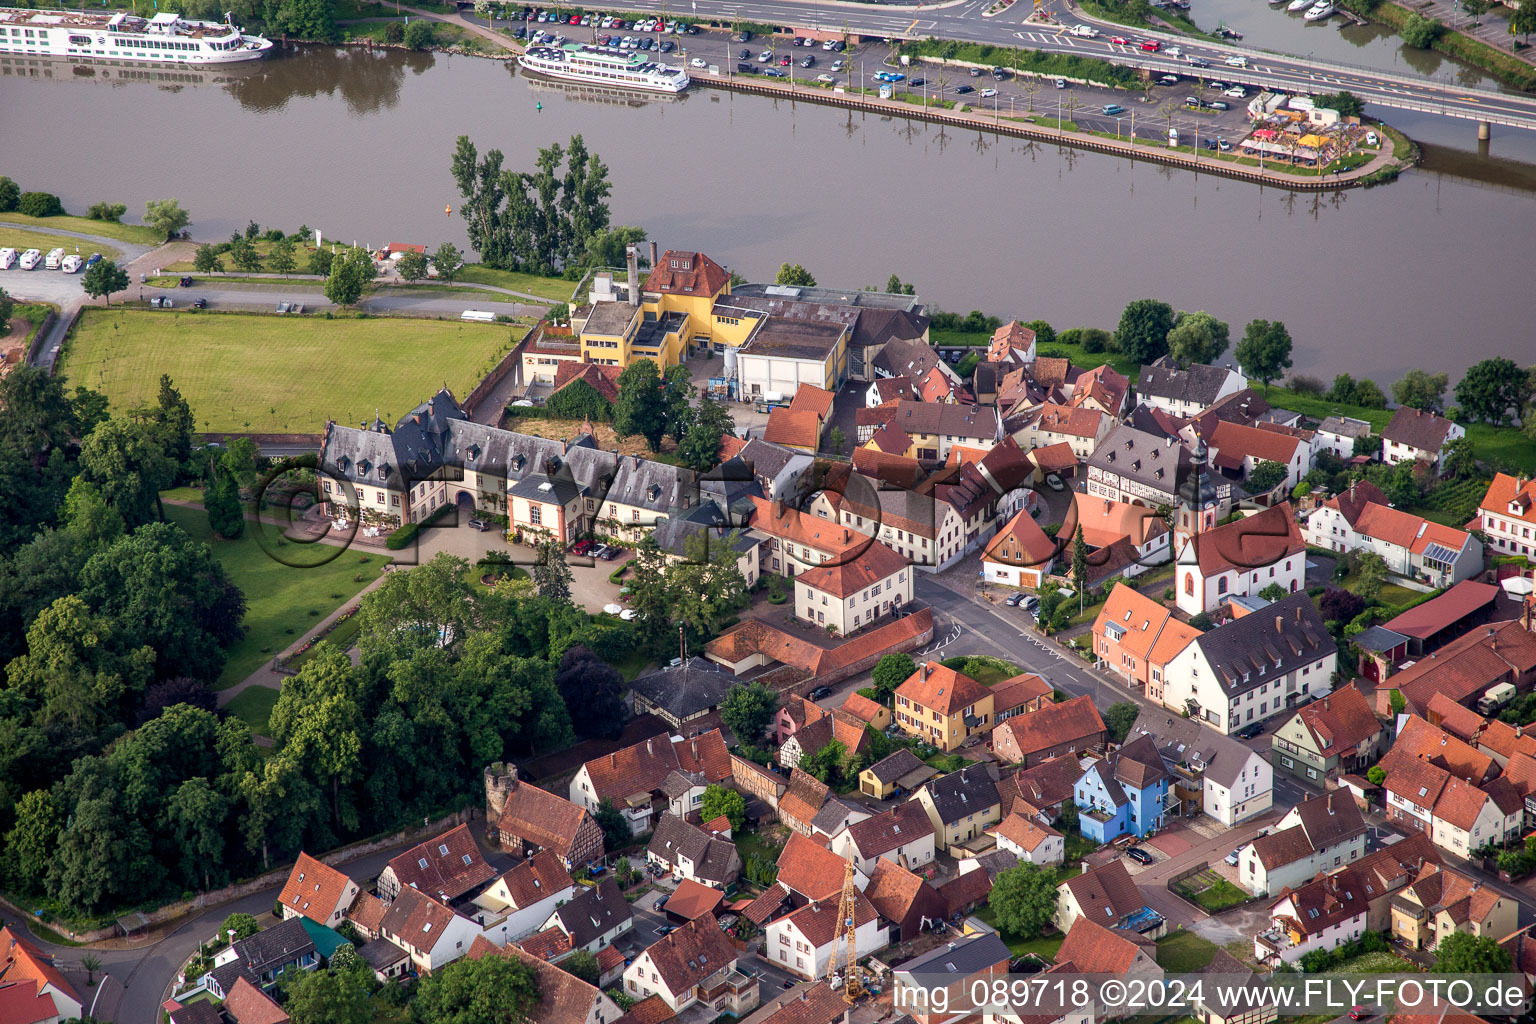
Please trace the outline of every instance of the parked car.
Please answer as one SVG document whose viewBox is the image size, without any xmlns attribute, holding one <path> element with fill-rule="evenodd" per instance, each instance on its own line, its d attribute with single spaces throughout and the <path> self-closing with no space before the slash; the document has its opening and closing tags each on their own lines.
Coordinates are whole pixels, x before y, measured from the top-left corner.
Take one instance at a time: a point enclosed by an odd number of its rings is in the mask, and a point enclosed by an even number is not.
<svg viewBox="0 0 1536 1024">
<path fill-rule="evenodd" d="M 652 903 L 653 910 L 660 911 L 669 899 L 669 894 L 663 894 L 655 898 Z"/>
<path fill-rule="evenodd" d="M 585 555 L 591 552 L 594 546 L 594 542 L 589 539 L 583 539 L 578 541 L 571 547 L 572 554 Z"/>
<path fill-rule="evenodd" d="M 822 686 L 814 689 L 809 695 L 811 700 L 821 700 L 831 695 L 833 691 L 831 687 L 826 686 Z"/>
<path fill-rule="evenodd" d="M 1027 596 L 1021 592 L 1010 595 L 1006 600 L 1006 604 L 1011 607 L 1018 607 Z"/>
<path fill-rule="evenodd" d="M 1225 863 L 1232 866 L 1238 865 L 1241 853 L 1244 847 L 1238 847 L 1229 853 L 1225 858 Z"/>
<path fill-rule="evenodd" d="M 958 94 L 967 94 L 975 91 L 973 86 L 968 85 L 963 85 L 963 84 L 956 87 L 955 92 Z M 955 362 L 959 360 L 951 360 Z"/>
<path fill-rule="evenodd" d="M 1102 108 L 1102 114 L 1109 116 L 1116 116 L 1124 113 L 1126 109 L 1119 105 L 1111 103 L 1106 105 Z M 1059 477 L 1057 485 L 1054 489 L 1060 489 Z M 1049 477 L 1047 480 L 1049 484 Z"/>
<path fill-rule="evenodd" d="M 835 83 L 836 79 L 833 75 L 825 73 L 818 75 L 816 80 L 820 83 L 825 84 L 830 84 Z"/>
<path fill-rule="evenodd" d="M 85 266 L 87 269 L 102 260 L 102 254 L 98 253 L 93 253 L 86 259 Z M 1374 133 L 1371 133 L 1370 139 L 1374 140 Z"/>
<path fill-rule="evenodd" d="M 1223 101 L 1212 101 L 1206 104 L 1206 106 L 1214 110 L 1225 111 L 1230 109 L 1229 104 Z"/>
<path fill-rule="evenodd" d="M 756 65 L 745 62 L 738 62 L 737 67 L 738 73 L 747 74 L 754 74 L 758 71 Z"/>
<path fill-rule="evenodd" d="M 180 287 L 190 287 L 194 285 L 195 281 L 191 276 L 181 276 L 178 283 Z"/>
<path fill-rule="evenodd" d="M 979 91 L 979 96 L 982 98 L 989 98 L 997 96 L 999 91 L 994 88 L 985 88 Z"/>
<path fill-rule="evenodd" d="M 493 524 L 486 520 L 477 517 L 473 517 L 468 521 L 471 528 L 481 532 L 489 531 L 493 528 Z"/>
<path fill-rule="evenodd" d="M 789 73 L 780 68 L 769 68 L 763 71 L 764 76 L 774 78 L 787 78 Z"/>
<path fill-rule="evenodd" d="M 275 308 L 275 312 L 279 314 L 284 314 L 289 313 L 292 307 L 290 303 L 284 302 L 279 302 Z"/>
<path fill-rule="evenodd" d="M 835 60 L 831 66 L 830 70 L 834 73 L 842 72 L 845 68 L 845 63 L 841 60 Z"/>
<path fill-rule="evenodd" d="M 1251 739 L 1257 736 L 1262 732 L 1263 726 L 1262 722 L 1255 722 L 1245 726 L 1240 730 L 1236 734 L 1239 739 Z"/>
<path fill-rule="evenodd" d="M 816 63 L 816 58 L 812 55 L 807 55 L 800 62 L 800 66 L 803 68 L 812 68 Z"/>
<path fill-rule="evenodd" d="M 1230 152 L 1233 148 L 1231 144 L 1224 139 L 1217 139 L 1217 148 L 1223 152 Z"/>
<path fill-rule="evenodd" d="M 608 544 L 598 544 L 592 552 L 594 558 L 606 559 L 609 548 Z"/>
<path fill-rule="evenodd" d="M 1061 78 L 1054 79 L 1054 87 L 1058 89 L 1065 89 L 1067 85 L 1066 81 Z"/>
<path fill-rule="evenodd" d="M 1052 473 L 1046 476 L 1045 482 L 1051 489 L 1059 492 L 1065 489 L 1064 484 L 1059 475 Z"/>
<path fill-rule="evenodd" d="M 706 68 L 708 65 L 706 60 L 696 57 L 690 59 L 689 63 L 691 67 L 698 68 Z"/>
<path fill-rule="evenodd" d="M 1125 851 L 1125 855 L 1130 858 L 1144 865 L 1151 864 L 1156 859 L 1141 846 L 1130 846 Z"/>
<path fill-rule="evenodd" d="M 1165 85 L 1176 85 L 1180 80 L 1177 75 L 1167 74 L 1159 77 L 1159 83 Z"/>
<path fill-rule="evenodd" d="M 926 85 L 925 79 L 921 78 L 913 78 L 907 83 L 912 87 L 920 87 Z"/>
<path fill-rule="evenodd" d="M 1033 616 L 1037 616 L 1040 606 L 1040 602 L 1037 596 L 1031 595 L 1026 595 L 1020 605 L 1026 612 Z"/>
<path fill-rule="evenodd" d="M 768 63 L 772 61 L 774 57 L 774 52 L 770 49 L 766 49 L 759 54 L 757 60 L 762 63 Z"/>
<path fill-rule="evenodd" d="M 621 552 L 620 547 L 609 545 L 604 545 L 604 550 L 600 557 L 604 560 L 612 560 L 618 557 Z"/>
<path fill-rule="evenodd" d="M 1224 91 L 1224 95 L 1236 99 L 1241 99 L 1246 97 L 1246 89 L 1240 85 L 1235 85 Z"/>
<path fill-rule="evenodd" d="M 197 309 L 205 309 L 207 306 L 207 302 L 206 298 L 199 297 L 193 301 L 192 306 Z"/>
<path fill-rule="evenodd" d="M 743 30 L 738 37 L 738 42 L 744 43 L 750 41 L 752 37 L 752 32 Z"/>
<path fill-rule="evenodd" d="M 970 77 L 980 77 L 982 73 L 981 68 L 972 67 L 968 69 Z"/>
</svg>

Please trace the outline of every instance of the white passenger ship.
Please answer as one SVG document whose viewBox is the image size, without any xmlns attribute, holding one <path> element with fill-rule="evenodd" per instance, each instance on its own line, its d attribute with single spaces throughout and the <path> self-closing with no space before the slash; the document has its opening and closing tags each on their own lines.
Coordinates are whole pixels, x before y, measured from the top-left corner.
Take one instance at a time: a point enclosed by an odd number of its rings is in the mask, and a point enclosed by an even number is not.
<svg viewBox="0 0 1536 1024">
<path fill-rule="evenodd" d="M 589 44 L 568 43 L 561 46 L 540 45 L 529 48 L 519 59 L 519 65 L 526 70 L 555 79 L 665 93 L 682 93 L 691 82 L 684 68 L 643 59 L 639 53 Z"/>
<path fill-rule="evenodd" d="M 164 12 L 147 19 L 125 12 L 60 11 L 0 8 L 0 54 L 56 57 L 108 61 L 168 63 L 205 65 L 255 60 L 265 55 L 274 44 L 263 37 L 244 34 L 232 24 L 185 20 L 175 13 Z"/>
</svg>

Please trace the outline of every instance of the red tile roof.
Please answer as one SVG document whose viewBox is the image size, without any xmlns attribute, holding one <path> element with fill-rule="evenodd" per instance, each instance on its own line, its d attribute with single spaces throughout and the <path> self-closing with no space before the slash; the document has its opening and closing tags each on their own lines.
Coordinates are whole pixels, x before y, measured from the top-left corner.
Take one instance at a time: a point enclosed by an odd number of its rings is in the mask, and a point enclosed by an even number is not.
<svg viewBox="0 0 1536 1024">
<path fill-rule="evenodd" d="M 578 841 L 580 828 L 589 817 L 585 809 L 562 797 L 525 782 L 520 782 L 508 795 L 497 825 L 501 830 L 552 851 L 562 858 L 571 859 Z"/>
<path fill-rule="evenodd" d="M 991 689 L 994 700 L 994 716 L 1001 715 L 1023 706 L 1033 701 L 1049 697 L 1053 692 L 1053 686 L 1040 675 L 1025 672 L 993 685 Z"/>
<path fill-rule="evenodd" d="M 609 366 L 566 360 L 557 365 L 553 389 L 550 396 L 557 393 L 576 380 L 582 380 L 611 403 L 616 401 L 618 396 L 617 380 L 622 368 L 615 366 Z"/>
<path fill-rule="evenodd" d="M 1487 723 L 1485 719 L 1474 711 L 1457 702 L 1446 694 L 1437 692 L 1430 699 L 1426 708 L 1426 718 L 1431 724 L 1436 725 L 1467 743 L 1476 744 L 1480 734 Z"/>
<path fill-rule="evenodd" d="M 937 712 L 946 718 L 986 697 L 990 691 L 977 681 L 936 661 L 928 661 L 920 667 L 895 691 L 899 705 L 902 698 L 924 709 Z"/>
<path fill-rule="evenodd" d="M 573 885 L 573 880 L 555 855 L 548 850 L 541 850 L 535 855 L 510 869 L 502 877 L 516 907 L 525 908 L 533 905 L 553 894 L 561 892 Z"/>
<path fill-rule="evenodd" d="M 791 834 L 777 860 L 779 882 L 808 899 L 823 899 L 841 890 L 846 864 L 844 859 L 801 833 L 796 832 Z"/>
<path fill-rule="evenodd" d="M 1243 572 L 1304 552 L 1305 544 L 1293 514 L 1290 503 L 1286 501 L 1258 513 L 1196 535 L 1196 544 L 1199 566 L 1203 577 L 1208 578 L 1233 569 Z"/>
<path fill-rule="evenodd" d="M 1012 351 L 1017 350 L 1024 356 L 1036 343 L 1036 331 L 1013 320 L 994 331 L 988 349 L 988 361 L 998 362 L 1005 361 Z"/>
<path fill-rule="evenodd" d="M 301 851 L 278 899 L 283 905 L 320 925 L 329 926 L 331 916 L 337 909 L 349 885 L 353 884 L 347 875 Z"/>
<path fill-rule="evenodd" d="M 410 888 L 451 901 L 495 878 L 496 872 L 484 859 L 467 824 L 460 824 L 451 830 L 418 845 L 391 859 L 388 864 L 402 888 Z"/>
<path fill-rule="evenodd" d="M 28 979 L 14 984 L 0 985 L 0 1020 L 8 1024 L 36 1024 L 43 1021 L 51 1021 L 59 1018 L 60 1012 L 51 995 L 40 991 L 41 986 L 34 980 Z"/>
<path fill-rule="evenodd" d="M 596 799 L 609 799 L 618 805 L 631 796 L 658 791 L 663 781 L 673 771 L 702 773 L 711 782 L 721 782 L 731 775 L 729 756 L 719 729 L 674 744 L 665 736 L 654 737 L 588 762 L 584 766 L 591 780 Z"/>
<path fill-rule="evenodd" d="M 1040 410 L 1035 420 L 1034 427 L 1042 431 L 1085 438 L 1096 438 L 1105 416 L 1101 410 L 1046 403 Z"/>
<path fill-rule="evenodd" d="M 1131 933 L 1117 929 L 1112 930 L 1086 917 L 1080 917 L 1072 924 L 1057 954 L 1057 960 L 1072 962 L 1081 973 L 1104 974 L 1126 974 L 1141 955 L 1152 957 L 1155 944 Z"/>
<path fill-rule="evenodd" d="M 796 575 L 795 583 L 844 600 L 899 573 L 910 566 L 910 560 L 879 541 L 872 540 L 864 550 L 847 559 L 805 569 Z"/>
<path fill-rule="evenodd" d="M 1471 630 L 1395 675 L 1392 680 L 1414 710 L 1425 710 L 1435 693 L 1442 693 L 1459 702 L 1470 700 L 1480 691 L 1500 682 L 1512 681 L 1536 667 L 1536 634 L 1529 633 L 1518 621 L 1506 621 Z"/>
<path fill-rule="evenodd" d="M 856 693 L 848 696 L 840 708 L 844 710 L 866 722 L 871 722 L 883 712 L 888 710 L 882 704 Z"/>
<path fill-rule="evenodd" d="M 868 538 L 816 516 L 811 516 L 789 506 L 754 497 L 752 501 L 754 506 L 751 522 L 753 528 L 786 541 L 832 555 L 838 554 L 868 543 Z"/>
<path fill-rule="evenodd" d="M 645 949 L 644 955 L 648 955 L 668 990 L 679 994 L 735 961 L 738 956 L 730 941 L 721 930 L 715 916 L 707 914 L 685 924 Z"/>
<path fill-rule="evenodd" d="M 1415 715 L 1410 715 L 1400 729 L 1392 747 L 1380 763 L 1389 774 L 1403 764 L 1417 760 L 1433 764 L 1464 780 L 1478 784 L 1496 774 L 1496 765 L 1491 755 L 1480 751 Z"/>
<path fill-rule="evenodd" d="M 715 296 L 728 285 L 730 278 L 727 271 L 702 253 L 672 250 L 666 250 L 643 285 L 643 292 Z"/>
<path fill-rule="evenodd" d="M 1481 511 L 1512 518 L 1536 525 L 1536 478 L 1522 479 L 1503 473 L 1497 473 L 1489 485 L 1479 505 Z M 1511 511 L 1511 502 L 1516 507 Z"/>
<path fill-rule="evenodd" d="M 1007 719 L 993 731 L 1006 730 L 1011 733 L 1021 755 L 1026 758 L 1039 751 L 1049 749 L 1065 742 L 1086 738 L 1105 732 L 1106 728 L 1091 697 L 1080 696 L 1058 704 L 1047 704 L 1037 711 Z"/>
<path fill-rule="evenodd" d="M 660 1024 L 676 1016 L 661 996 L 653 995 L 636 1003 L 622 1016 L 616 1020 L 613 1024 Z"/>
<path fill-rule="evenodd" d="M 838 923 L 840 893 L 835 893 L 825 899 L 814 900 L 778 921 L 793 924 L 813 947 L 822 947 L 833 941 Z M 855 929 L 875 920 L 878 915 L 874 905 L 860 892 L 856 891 L 854 902 Z"/>
<path fill-rule="evenodd" d="M 1376 717 L 1364 695 L 1353 684 L 1341 687 L 1297 712 L 1303 724 L 1312 734 L 1321 755 L 1325 758 L 1346 753 L 1377 734 L 1385 727 Z"/>
<path fill-rule="evenodd" d="M 958 875 L 938 888 L 938 893 L 944 900 L 949 915 L 963 912 L 986 899 L 994 885 L 986 869 L 978 868 L 968 872 Z"/>
<path fill-rule="evenodd" d="M 1418 639 L 1427 639 L 1494 602 L 1500 590 L 1498 586 L 1464 579 L 1444 593 L 1412 608 L 1383 623 L 1384 628 Z"/>
<path fill-rule="evenodd" d="M 1296 453 L 1297 446 L 1302 443 L 1299 438 L 1220 419 L 1214 421 L 1214 428 L 1201 435 L 1210 447 L 1227 456 L 1238 455 L 1260 460 L 1273 461 L 1288 466 Z M 1203 424 L 1207 421 L 1203 419 L 1197 423 Z"/>
<path fill-rule="evenodd" d="M 790 403 L 789 408 L 793 411 L 810 410 L 823 420 L 831 413 L 835 396 L 833 392 L 807 383 L 801 383 Z"/>
<path fill-rule="evenodd" d="M 707 913 L 714 913 L 724 895 L 722 891 L 705 885 L 692 879 L 682 879 L 664 906 L 665 911 L 691 920 L 695 919 Z"/>
<path fill-rule="evenodd" d="M 1056 541 L 1046 535 L 1030 515 L 1026 506 L 987 544 L 982 556 L 984 560 L 1024 567 L 1044 567 L 1057 553 Z"/>
<path fill-rule="evenodd" d="M 894 922 L 903 922 L 915 903 L 927 893 L 930 899 L 938 895 L 922 877 L 888 859 L 879 859 L 872 870 L 869 884 L 863 893 L 883 917 Z"/>
<path fill-rule="evenodd" d="M 347 913 L 345 917 L 367 935 L 376 935 L 388 907 L 381 899 L 369 893 L 361 892 Z"/>
<path fill-rule="evenodd" d="M 782 407 L 771 410 L 762 440 L 770 443 L 805 449 L 814 449 L 819 445 L 822 422 L 822 418 L 808 409 L 796 410 Z"/>
<path fill-rule="evenodd" d="M 0 926 L 0 983 L 34 981 L 40 987 L 51 986 L 67 997 L 79 1002 L 83 1002 L 79 994 L 65 978 L 52 959 L 37 946 L 8 926 Z"/>
<path fill-rule="evenodd" d="M 526 953 L 541 960 L 551 961 L 573 950 L 573 944 L 570 936 L 556 925 L 517 941 L 517 945 Z"/>
<path fill-rule="evenodd" d="M 790 997 L 759 1022 L 762 1024 L 831 1024 L 846 1013 L 849 1009 L 842 991 L 829 985 L 816 984 L 799 986 Z"/>
<path fill-rule="evenodd" d="M 237 1024 L 286 1024 L 291 1019 L 282 1008 L 256 986 L 243 976 L 238 978 L 229 990 L 223 1004 L 223 1010 Z"/>
<path fill-rule="evenodd" d="M 536 977 L 539 1005 L 528 1014 L 529 1019 L 542 1024 L 586 1024 L 595 1003 L 606 998 L 600 990 L 554 965 L 526 953 L 513 943 L 499 948 L 481 936 L 477 936 L 466 954 L 467 958 L 476 960 L 489 956 L 498 956 L 518 960 L 531 967 Z"/>
<path fill-rule="evenodd" d="M 878 857 L 911 842 L 934 834 L 934 827 L 920 803 L 909 801 L 900 804 L 878 815 L 848 826 L 848 835 L 864 858 Z"/>
<path fill-rule="evenodd" d="M 987 832 L 1007 839 L 1026 851 L 1032 851 L 1039 847 L 1044 841 L 1054 836 L 1061 836 L 1060 832 L 1023 814 L 1010 814 L 995 825 L 988 828 Z"/>
<path fill-rule="evenodd" d="M 1032 449 L 1028 454 L 1028 458 L 1043 472 L 1060 472 L 1076 469 L 1079 461 L 1069 442 L 1063 441 L 1057 443 Z"/>
</svg>

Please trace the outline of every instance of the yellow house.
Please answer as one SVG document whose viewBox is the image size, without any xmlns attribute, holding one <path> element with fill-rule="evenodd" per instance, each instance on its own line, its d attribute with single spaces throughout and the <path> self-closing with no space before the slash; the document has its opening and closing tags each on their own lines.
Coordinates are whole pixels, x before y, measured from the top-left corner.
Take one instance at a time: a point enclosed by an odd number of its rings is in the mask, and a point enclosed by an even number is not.
<svg viewBox="0 0 1536 1024">
<path fill-rule="evenodd" d="M 994 765 L 984 762 L 941 776 L 926 783 L 910 799 L 921 804 L 935 828 L 935 846 L 943 852 L 981 836 L 988 828 L 1001 820 L 1001 798 L 997 791 L 998 773 Z"/>
<path fill-rule="evenodd" d="M 632 359 L 649 358 L 663 369 L 682 363 L 690 346 L 709 345 L 712 335 L 714 300 L 730 293 L 729 273 L 703 254 L 668 250 L 658 261 L 634 300 L 595 300 L 585 321 L 578 326 L 582 359 L 603 365 L 628 366 Z"/>
<path fill-rule="evenodd" d="M 1462 932 L 1499 939 L 1512 933 L 1518 925 L 1518 906 L 1517 902 L 1486 884 L 1439 864 L 1425 863 L 1414 881 L 1391 900 L 1392 934 L 1414 949 L 1432 950 L 1451 933 Z"/>
<path fill-rule="evenodd" d="M 928 661 L 895 691 L 894 719 L 902 729 L 946 751 L 956 750 L 971 736 L 987 732 L 992 724 L 994 699 L 991 691 L 975 680 L 937 662 Z"/>
<path fill-rule="evenodd" d="M 713 308 L 717 299 L 731 293 L 730 275 L 724 268 L 702 253 L 668 249 L 657 261 L 642 288 L 642 307 L 660 318 L 663 314 L 676 313 L 686 317 L 690 329 L 682 336 L 688 345 L 710 345 L 713 340 Z"/>
</svg>

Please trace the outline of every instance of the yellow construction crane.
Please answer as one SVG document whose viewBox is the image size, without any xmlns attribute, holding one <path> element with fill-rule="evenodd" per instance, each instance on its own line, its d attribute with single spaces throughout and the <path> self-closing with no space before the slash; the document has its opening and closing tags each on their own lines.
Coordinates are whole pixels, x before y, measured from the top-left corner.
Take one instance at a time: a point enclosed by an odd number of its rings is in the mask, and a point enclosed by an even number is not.
<svg viewBox="0 0 1536 1024">
<path fill-rule="evenodd" d="M 854 1004 L 865 992 L 861 981 L 856 946 L 856 901 L 857 891 L 853 858 L 849 855 L 845 865 L 845 876 L 841 892 L 832 954 L 829 960 L 827 977 L 829 984 L 836 984 L 840 960 L 845 959 L 845 974 L 843 984 L 845 1001 L 850 1005 Z"/>
</svg>

